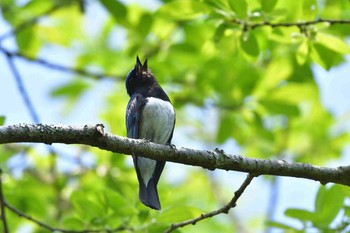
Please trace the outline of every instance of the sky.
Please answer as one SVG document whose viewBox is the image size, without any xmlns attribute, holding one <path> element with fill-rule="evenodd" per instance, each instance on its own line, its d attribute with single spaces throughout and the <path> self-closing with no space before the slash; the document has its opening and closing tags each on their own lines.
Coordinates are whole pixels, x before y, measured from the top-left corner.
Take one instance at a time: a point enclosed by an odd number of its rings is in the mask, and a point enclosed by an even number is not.
<svg viewBox="0 0 350 233">
<path fill-rule="evenodd" d="M 66 116 L 62 115 L 62 110 L 64 106 L 64 101 L 50 98 L 50 91 L 59 85 L 70 81 L 73 76 L 69 74 L 54 70 L 20 59 L 16 59 L 16 64 L 22 76 L 25 87 L 42 123 L 51 124 L 63 123 L 61 124 L 80 125 L 102 123 L 99 117 L 99 112 L 103 109 L 105 96 L 109 91 L 113 90 L 114 83 L 110 80 L 106 80 L 96 83 L 92 90 L 85 94 L 71 113 Z M 321 97 L 323 103 L 341 123 L 337 127 L 349 129 L 350 105 L 350 55 L 345 63 L 328 71 L 316 65 L 312 68 L 316 77 L 316 81 L 320 89 Z M 315 196 L 318 187 L 318 183 L 311 181 L 292 178 L 278 178 L 280 192 L 275 216 L 277 220 L 286 221 L 294 224 L 298 223 L 285 218 L 283 213 L 286 208 L 302 208 L 312 210 Z M 6 116 L 6 125 L 21 123 L 33 123 L 19 92 L 14 79 L 8 67 L 6 59 L 1 53 L 0 58 L 0 115 Z M 267 205 L 270 195 L 269 183 L 260 177 L 250 185 L 234 211 L 241 220 L 266 213 Z M 74 56 L 68 51 L 51 47 L 42 50 L 39 56 L 49 58 L 52 62 L 68 66 L 74 63 Z M 246 174 L 236 172 L 216 171 L 212 174 L 215 179 L 219 179 L 224 183 L 232 186 L 232 194 L 244 179 Z M 93 34 L 97 25 L 89 27 L 93 24 L 98 24 L 98 19 L 103 21 L 104 14 L 103 10 L 97 6 L 91 5 L 87 12 L 86 30 Z M 215 145 L 204 145 L 180 136 L 181 132 L 175 130 L 173 143 L 180 146 L 204 149 L 213 149 Z M 238 148 L 232 139 L 220 146 L 226 153 L 237 154 Z M 350 162 L 350 149 L 345 148 L 342 160 L 330 162 L 331 167 Z M 171 180 L 171 170 L 183 170 L 183 165 L 172 164 L 167 166 L 166 177 Z M 10 29 L 0 16 L 0 35 Z M 3 45 L 10 49 L 15 49 L 15 43 L 10 39 L 5 41 Z M 61 161 L 61 169 L 71 169 L 69 161 Z M 60 150 L 65 152 L 69 155 L 72 150 L 61 146 L 56 146 Z M 93 158 L 86 157 L 86 165 L 93 163 Z M 192 109 L 193 118 L 200 113 Z M 157 7 L 156 2 L 150 7 Z M 90 114 L 80 114 L 86 111 Z"/>
</svg>

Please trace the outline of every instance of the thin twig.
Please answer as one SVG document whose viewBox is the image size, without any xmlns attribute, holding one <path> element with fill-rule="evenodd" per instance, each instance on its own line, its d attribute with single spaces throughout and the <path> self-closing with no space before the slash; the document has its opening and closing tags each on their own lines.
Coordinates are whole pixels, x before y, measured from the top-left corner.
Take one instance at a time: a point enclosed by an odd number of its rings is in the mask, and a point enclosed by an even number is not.
<svg viewBox="0 0 350 233">
<path fill-rule="evenodd" d="M 27 214 L 24 213 L 20 211 L 4 200 L 4 205 L 10 210 L 16 214 L 20 217 L 22 217 L 34 223 L 35 223 L 41 227 L 46 229 L 52 232 L 72 233 L 89 233 L 108 232 L 115 232 L 128 230 L 132 230 L 133 229 L 123 226 L 113 229 L 109 230 L 105 229 L 89 230 L 88 229 L 84 230 L 70 230 L 58 228 L 53 227 L 47 224 L 42 221 L 36 219 Z"/>
<path fill-rule="evenodd" d="M 273 28 L 278 27 L 294 27 L 292 26 L 299 27 L 299 28 L 311 25 L 322 23 L 329 23 L 330 25 L 337 24 L 350 24 L 350 20 L 340 19 L 320 19 L 322 18 L 310 21 L 292 22 L 286 22 L 274 23 L 267 21 L 262 22 L 258 23 L 249 23 L 245 21 L 240 19 L 236 19 L 232 21 L 233 23 L 241 25 L 243 28 L 248 29 L 254 29 L 260 27 L 268 26 Z"/>
<path fill-rule="evenodd" d="M 27 92 L 23 84 L 23 82 L 20 74 L 13 60 L 13 57 L 10 55 L 12 54 L 5 53 L 7 58 L 8 63 L 11 71 L 15 79 L 17 86 L 18 89 L 23 99 L 32 119 L 36 124 L 40 123 L 40 120 L 38 115 L 35 110 L 33 105 Z"/>
<path fill-rule="evenodd" d="M 226 202 L 226 201 L 223 195 L 222 190 L 220 190 L 219 183 L 215 177 L 214 178 L 214 173 L 207 173 L 208 180 L 209 180 L 211 185 L 211 189 L 213 193 L 216 197 L 219 202 L 220 206 L 225 204 Z M 235 212 L 230 212 L 228 215 L 230 223 L 232 223 L 233 227 L 235 228 L 235 232 L 246 233 L 250 232 L 242 225 L 242 221 L 235 215 Z"/>
<path fill-rule="evenodd" d="M 9 231 L 6 217 L 5 204 L 2 185 L 2 172 L 0 169 L 0 202 L 1 216 L 1 220 L 3 224 L 3 227 L 4 233 L 9 233 Z"/>
<path fill-rule="evenodd" d="M 36 63 L 45 67 L 63 72 L 76 74 L 91 77 L 97 79 L 104 79 L 109 78 L 119 80 L 123 79 L 122 78 L 122 77 L 111 74 L 109 74 L 93 72 L 82 69 L 71 67 L 69 67 L 54 63 L 44 59 L 31 57 L 28 56 L 19 52 L 14 52 L 10 51 L 3 47 L 0 47 L 0 51 L 14 57 L 16 57 L 24 59 L 28 61 Z"/>
<path fill-rule="evenodd" d="M 179 228 L 183 227 L 187 225 L 194 225 L 198 222 L 203 220 L 207 218 L 210 218 L 217 215 L 224 213 L 228 213 L 230 209 L 235 207 L 238 200 L 252 180 L 252 179 L 256 176 L 252 174 L 248 174 L 247 177 L 242 184 L 239 189 L 235 192 L 233 197 L 229 203 L 222 207 L 214 211 L 204 214 L 202 214 L 198 217 L 181 222 L 179 223 L 173 224 L 163 233 L 169 233 Z"/>
</svg>

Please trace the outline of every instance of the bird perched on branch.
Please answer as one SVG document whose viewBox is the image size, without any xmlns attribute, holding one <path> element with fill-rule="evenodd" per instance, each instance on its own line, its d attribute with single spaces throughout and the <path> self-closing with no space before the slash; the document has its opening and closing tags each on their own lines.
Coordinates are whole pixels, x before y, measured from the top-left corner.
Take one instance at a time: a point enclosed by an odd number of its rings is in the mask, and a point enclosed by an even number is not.
<svg viewBox="0 0 350 233">
<path fill-rule="evenodd" d="M 175 122 L 175 111 L 167 95 L 158 83 L 155 77 L 148 68 L 146 59 L 143 65 L 142 65 L 137 55 L 136 64 L 133 69 L 129 72 L 126 78 L 126 90 L 130 97 L 126 112 L 126 117 L 127 137 L 137 139 L 146 139 L 159 144 L 170 144 L 172 139 Z M 139 198 L 143 204 L 153 209 L 160 210 L 161 208 L 157 188 L 158 181 L 165 165 L 165 161 L 157 161 L 142 157 L 138 154 L 133 154 L 133 161 L 139 183 Z"/>
</svg>

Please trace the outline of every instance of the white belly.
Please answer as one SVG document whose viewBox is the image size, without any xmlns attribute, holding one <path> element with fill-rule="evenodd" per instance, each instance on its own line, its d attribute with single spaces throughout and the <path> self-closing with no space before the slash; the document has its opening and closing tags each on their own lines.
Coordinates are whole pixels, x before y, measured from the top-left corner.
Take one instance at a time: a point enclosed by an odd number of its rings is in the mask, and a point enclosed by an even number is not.
<svg viewBox="0 0 350 233">
<path fill-rule="evenodd" d="M 170 102 L 161 100 L 156 98 L 150 97 L 143 110 L 142 117 L 139 130 L 139 137 L 142 139 L 147 139 L 153 142 L 160 144 L 166 144 L 172 132 L 175 120 L 175 113 L 173 108 Z M 146 158 L 138 157 L 138 166 L 142 174 L 143 180 L 146 186 L 153 174 L 156 165 L 156 161 Z"/>
</svg>

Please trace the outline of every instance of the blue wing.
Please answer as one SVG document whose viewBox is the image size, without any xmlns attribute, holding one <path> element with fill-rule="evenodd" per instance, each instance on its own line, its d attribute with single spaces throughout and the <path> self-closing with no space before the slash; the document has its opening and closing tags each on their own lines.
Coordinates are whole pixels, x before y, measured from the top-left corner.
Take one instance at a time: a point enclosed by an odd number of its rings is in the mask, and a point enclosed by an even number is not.
<svg viewBox="0 0 350 233">
<path fill-rule="evenodd" d="M 141 114 L 146 101 L 141 95 L 133 95 L 130 99 L 127 107 L 126 114 L 126 119 L 127 137 L 130 138 L 138 139 L 139 137 L 139 127 L 141 119 Z"/>
<path fill-rule="evenodd" d="M 161 161 L 157 161 L 154 172 L 152 177 L 146 186 L 143 180 L 142 173 L 138 165 L 140 157 L 138 159 L 137 155 L 133 155 L 133 159 L 134 165 L 139 183 L 139 198 L 143 204 L 150 207 L 154 209 L 160 209 L 160 203 L 157 190 L 157 184 L 165 164 L 165 162 Z M 142 119 L 142 112 L 145 105 L 147 101 L 143 96 L 137 94 L 132 96 L 128 104 L 126 112 L 126 118 L 127 136 L 130 138 L 139 139 L 140 131 L 140 126 Z"/>
</svg>

